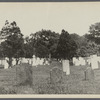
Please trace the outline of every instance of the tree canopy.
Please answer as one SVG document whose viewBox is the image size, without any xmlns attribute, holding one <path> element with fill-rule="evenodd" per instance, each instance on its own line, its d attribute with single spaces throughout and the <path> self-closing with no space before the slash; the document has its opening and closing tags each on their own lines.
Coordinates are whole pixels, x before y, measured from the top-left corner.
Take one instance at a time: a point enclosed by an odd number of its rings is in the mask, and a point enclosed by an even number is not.
<svg viewBox="0 0 100 100">
<path fill-rule="evenodd" d="M 4 36 L 5 40 L 4 42 L 1 42 L 1 46 L 3 50 L 3 53 L 4 57 L 8 57 L 10 62 L 9 63 L 10 68 L 12 65 L 12 57 L 16 57 L 14 58 L 19 59 L 19 57 L 23 56 L 24 52 L 23 47 L 24 41 L 23 36 L 21 32 L 19 27 L 17 25 L 15 21 L 11 23 L 7 22 L 9 23 L 6 22 L 4 27 L 3 27 L 1 31 L 1 35 Z"/>
<path fill-rule="evenodd" d="M 8 61 L 10 68 L 12 65 L 12 59 L 13 57 L 16 58 L 16 65 L 18 62 L 20 57 L 32 58 L 33 54 L 34 55 L 41 58 L 51 58 L 64 59 L 68 59 L 70 60 L 73 56 L 77 56 L 77 57 L 81 56 L 82 57 L 86 57 L 90 55 L 96 54 L 100 54 L 100 23 L 97 23 L 90 26 L 89 30 L 90 34 L 86 34 L 82 36 L 80 36 L 76 33 L 70 34 L 66 31 L 63 29 L 60 34 L 50 30 L 46 30 L 42 29 L 41 31 L 38 31 L 34 33 L 32 33 L 28 36 L 24 38 L 19 27 L 15 21 L 14 21 L 10 23 L 8 22 L 10 21 L 6 20 L 5 24 L 3 27 L 0 32 L 1 40 L 2 40 L 0 46 L 0 58 L 4 57 L 8 57 L 9 59 L 9 61 Z"/>
<path fill-rule="evenodd" d="M 58 57 L 61 58 L 66 59 L 70 59 L 74 56 L 76 55 L 77 46 L 76 42 L 72 39 L 68 32 L 64 30 L 62 30 L 59 40 L 57 48 Z"/>
<path fill-rule="evenodd" d="M 85 37 L 90 40 L 95 42 L 96 44 L 100 44 L 100 23 L 96 23 L 92 25 L 91 25 L 89 29 L 89 33 L 91 34 L 85 34 Z"/>
<path fill-rule="evenodd" d="M 40 31 L 39 31 L 33 34 L 31 34 L 31 41 L 35 42 L 34 43 L 35 50 L 35 54 L 40 57 L 49 57 L 50 54 L 53 58 L 55 55 L 54 54 L 56 51 L 57 44 L 59 39 L 59 34 L 51 31 L 49 30 L 42 30 Z"/>
</svg>

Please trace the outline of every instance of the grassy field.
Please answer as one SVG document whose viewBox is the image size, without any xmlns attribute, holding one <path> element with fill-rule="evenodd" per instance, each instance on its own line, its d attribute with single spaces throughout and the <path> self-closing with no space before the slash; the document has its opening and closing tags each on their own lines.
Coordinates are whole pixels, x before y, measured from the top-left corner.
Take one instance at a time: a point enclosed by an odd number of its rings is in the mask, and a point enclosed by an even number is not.
<svg viewBox="0 0 100 100">
<path fill-rule="evenodd" d="M 62 69 L 61 64 L 61 63 L 54 61 L 50 64 L 52 65 L 36 66 L 38 67 L 33 66 L 31 70 L 32 70 L 32 74 L 29 75 L 28 69 L 27 71 L 26 69 L 27 74 L 23 75 L 22 76 L 23 69 L 20 75 L 16 70 L 17 67 L 21 67 L 24 66 L 28 67 L 31 65 L 25 64 L 19 65 L 12 67 L 14 68 L 6 69 L 0 69 L 0 94 L 100 94 L 100 77 L 99 72 L 100 74 L 100 69 L 96 70 L 93 71 L 94 76 L 90 75 L 91 77 L 91 79 L 87 80 L 85 80 L 85 71 L 88 66 L 70 66 L 70 72 L 71 74 L 67 76 L 64 72 L 62 75 L 62 81 L 55 84 L 51 83 L 50 76 L 50 72 L 53 67 L 57 67 L 61 69 Z M 28 78 L 29 79 L 28 82 L 33 84 L 17 84 L 17 73 L 21 79 L 22 80 L 24 80 L 26 76 L 24 75 L 28 75 L 29 77 Z M 96 77 L 95 76 L 94 78 L 95 74 L 97 74 Z"/>
</svg>

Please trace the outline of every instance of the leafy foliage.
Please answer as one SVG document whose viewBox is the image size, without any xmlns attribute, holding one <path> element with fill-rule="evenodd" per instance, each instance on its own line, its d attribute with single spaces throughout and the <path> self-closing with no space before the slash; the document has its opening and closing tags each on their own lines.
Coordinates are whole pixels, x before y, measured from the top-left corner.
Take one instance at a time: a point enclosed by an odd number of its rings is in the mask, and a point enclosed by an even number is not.
<svg viewBox="0 0 100 100">
<path fill-rule="evenodd" d="M 60 58 L 67 59 L 65 58 L 70 59 L 76 54 L 76 52 L 77 47 L 76 43 L 71 37 L 67 31 L 63 30 L 62 30 L 59 40 L 57 48 L 58 57 Z"/>
<path fill-rule="evenodd" d="M 96 42 L 94 43 L 100 44 L 100 23 L 96 23 L 92 25 L 91 25 L 89 29 L 90 34 L 85 34 L 85 37 L 90 40 Z"/>
<path fill-rule="evenodd" d="M 34 43 L 35 50 L 35 54 L 40 57 L 49 57 L 49 55 L 50 53 L 53 58 L 55 56 L 53 56 L 56 51 L 56 47 L 58 47 L 54 45 L 57 45 L 59 37 L 59 34 L 54 32 L 52 32 L 49 30 L 41 30 L 43 31 L 39 31 L 34 34 L 31 34 L 32 38 L 31 36 L 31 39 Z"/>
<path fill-rule="evenodd" d="M 8 24 L 10 23 L 4 24 L 7 25 L 3 27 L 1 31 L 1 35 L 5 37 L 5 41 L 1 43 L 1 46 L 3 50 L 3 53 L 4 57 L 8 57 L 9 58 L 9 62 L 10 60 L 11 62 L 9 64 L 12 64 L 12 62 L 11 58 L 12 60 L 12 57 L 18 58 L 24 55 L 23 47 L 24 41 L 23 36 L 21 32 L 19 27 L 17 26 L 16 22 L 11 22 L 13 23 Z M 10 66 L 12 65 L 8 65 Z"/>
</svg>

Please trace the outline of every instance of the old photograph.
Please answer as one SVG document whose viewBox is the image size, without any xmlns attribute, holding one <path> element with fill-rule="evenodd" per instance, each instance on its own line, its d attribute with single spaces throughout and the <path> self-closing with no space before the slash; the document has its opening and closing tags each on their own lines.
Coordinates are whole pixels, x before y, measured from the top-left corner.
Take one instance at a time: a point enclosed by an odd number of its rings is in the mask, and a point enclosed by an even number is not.
<svg viewBox="0 0 100 100">
<path fill-rule="evenodd" d="M 24 3 L 20 2 L 14 3 L 10 3 L 4 2 L 6 3 L 0 3 L 0 95 L 6 94 L 11 95 L 23 94 L 24 95 L 28 94 L 33 95 L 53 95 L 58 94 L 62 95 L 81 94 L 100 94 L 100 2 L 40 2 Z"/>
</svg>

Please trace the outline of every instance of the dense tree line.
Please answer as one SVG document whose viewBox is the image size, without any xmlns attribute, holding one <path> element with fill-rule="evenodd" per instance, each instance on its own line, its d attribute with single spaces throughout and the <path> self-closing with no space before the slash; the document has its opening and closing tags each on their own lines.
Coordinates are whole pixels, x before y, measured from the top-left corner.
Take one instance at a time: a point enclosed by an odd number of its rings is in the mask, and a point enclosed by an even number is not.
<svg viewBox="0 0 100 100">
<path fill-rule="evenodd" d="M 93 25 L 91 25 L 89 30 L 90 34 L 86 34 L 82 36 L 80 36 L 77 34 L 76 33 L 70 34 L 65 30 L 64 29 L 60 32 L 62 33 L 57 33 L 50 30 L 46 30 L 42 29 L 42 30 L 35 33 L 32 33 L 28 36 L 24 38 L 23 36 L 24 36 L 21 32 L 20 28 L 18 27 L 16 22 L 14 21 L 11 23 L 10 24 L 7 20 L 4 25 L 0 32 L 1 40 L 3 40 L 0 45 L 0 58 L 7 57 L 9 58 L 8 63 L 10 68 L 12 65 L 12 59 L 13 57 L 16 58 L 16 64 L 18 64 L 19 58 L 24 57 L 28 58 L 32 58 L 33 55 L 35 55 L 38 57 L 42 58 L 46 58 L 50 60 L 52 59 L 50 58 L 63 59 L 72 59 L 72 57 L 77 56 L 77 57 L 79 56 L 86 57 L 92 54 L 99 54 L 100 48 L 100 23 L 97 23 Z"/>
</svg>

